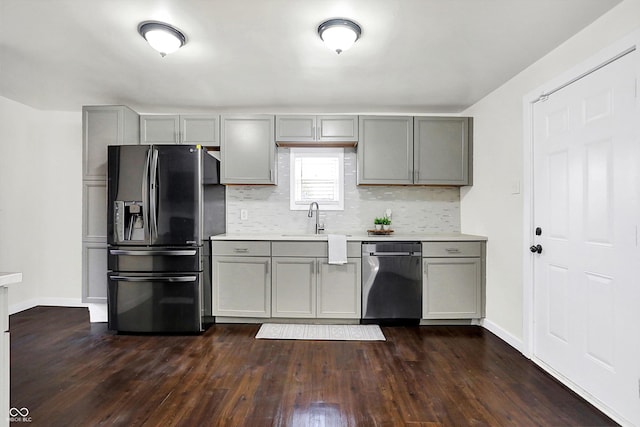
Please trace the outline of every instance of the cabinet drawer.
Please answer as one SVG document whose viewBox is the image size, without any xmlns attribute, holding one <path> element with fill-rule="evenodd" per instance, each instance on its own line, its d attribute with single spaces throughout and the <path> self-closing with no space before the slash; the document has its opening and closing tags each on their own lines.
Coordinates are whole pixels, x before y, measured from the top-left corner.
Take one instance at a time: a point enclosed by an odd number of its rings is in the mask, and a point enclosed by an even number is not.
<svg viewBox="0 0 640 427">
<path fill-rule="evenodd" d="M 422 257 L 481 257 L 482 242 L 462 242 L 452 241 L 450 242 L 422 242 Z"/>
<path fill-rule="evenodd" d="M 272 244 L 272 255 L 275 256 L 302 257 L 320 257 L 324 258 L 328 257 L 328 243 L 325 241 L 319 242 L 297 241 L 274 241 Z M 360 242 L 347 242 L 347 257 L 360 258 L 361 256 L 361 247 Z"/>
<path fill-rule="evenodd" d="M 271 256 L 270 241 L 214 241 L 212 244 L 212 251 L 213 255 L 223 255 L 246 256 Z"/>
</svg>

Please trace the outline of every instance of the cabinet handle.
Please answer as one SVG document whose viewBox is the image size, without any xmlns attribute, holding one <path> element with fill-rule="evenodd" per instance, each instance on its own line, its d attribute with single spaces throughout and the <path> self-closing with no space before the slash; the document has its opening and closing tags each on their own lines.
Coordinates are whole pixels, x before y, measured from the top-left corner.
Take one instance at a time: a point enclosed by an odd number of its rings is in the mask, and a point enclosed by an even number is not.
<svg viewBox="0 0 640 427">
<path fill-rule="evenodd" d="M 460 250 L 457 248 L 447 248 L 445 249 L 447 253 L 454 254 L 460 253 Z"/>
<path fill-rule="evenodd" d="M 270 169 L 270 176 L 269 180 L 272 181 L 273 181 L 273 169 Z"/>
<path fill-rule="evenodd" d="M 237 253 L 246 253 L 250 250 L 247 248 L 234 248 L 234 252 Z"/>
</svg>

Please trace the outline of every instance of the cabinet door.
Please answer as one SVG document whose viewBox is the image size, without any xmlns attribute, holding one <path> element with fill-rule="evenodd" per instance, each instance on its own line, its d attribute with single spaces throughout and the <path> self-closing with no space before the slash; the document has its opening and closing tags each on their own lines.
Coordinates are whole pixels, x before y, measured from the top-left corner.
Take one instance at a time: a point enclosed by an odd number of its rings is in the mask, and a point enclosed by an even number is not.
<svg viewBox="0 0 640 427">
<path fill-rule="evenodd" d="M 482 317 L 481 304 L 481 258 L 424 258 L 423 263 L 423 319 L 451 319 L 478 318 Z"/>
<path fill-rule="evenodd" d="M 310 318 L 315 317 L 316 311 L 316 258 L 273 257 L 272 290 L 272 317 L 299 318 Z"/>
<path fill-rule="evenodd" d="M 125 106 L 84 106 L 83 111 L 83 179 L 106 179 L 107 171 L 107 145 L 139 144 L 139 125 L 137 113 Z"/>
<path fill-rule="evenodd" d="M 83 241 L 105 242 L 107 239 L 107 181 L 83 181 Z"/>
<path fill-rule="evenodd" d="M 317 135 L 316 137 L 318 141 L 335 142 L 358 142 L 358 116 L 329 116 L 317 116 Z"/>
<path fill-rule="evenodd" d="M 415 117 L 414 122 L 415 147 L 414 158 L 416 175 L 415 184 L 456 185 L 470 185 L 470 117 Z"/>
<path fill-rule="evenodd" d="M 316 141 L 316 116 L 310 115 L 286 115 L 282 116 L 276 116 L 276 141 L 283 142 L 312 142 Z"/>
<path fill-rule="evenodd" d="M 181 143 L 194 145 L 199 144 L 203 146 L 219 146 L 219 121 L 217 115 L 180 115 L 180 121 Z"/>
<path fill-rule="evenodd" d="M 212 268 L 213 274 L 213 316 L 269 318 L 271 313 L 271 277 L 270 273 L 271 263 L 271 257 L 248 257 L 214 256 Z"/>
<path fill-rule="evenodd" d="M 274 116 L 266 115 L 251 115 L 249 116 L 222 116 L 221 123 L 221 183 L 226 184 L 276 184 L 276 153 L 274 127 Z"/>
<path fill-rule="evenodd" d="M 358 160 L 358 184 L 413 184 L 413 118 L 397 116 L 360 116 L 359 123 L 360 140 L 357 152 Z"/>
<path fill-rule="evenodd" d="M 318 264 L 319 268 L 317 298 L 317 318 L 332 318 L 345 319 L 350 318 L 359 319 L 361 316 L 361 260 L 358 258 L 348 258 L 348 263 L 341 265 L 329 264 L 327 259 L 319 259 Z"/>
<path fill-rule="evenodd" d="M 83 292 L 83 302 L 88 303 L 107 303 L 107 244 L 106 243 L 83 243 L 83 284 L 82 288 Z"/>
<path fill-rule="evenodd" d="M 140 140 L 141 144 L 175 144 L 179 143 L 180 131 L 180 121 L 178 115 L 140 115 Z"/>
</svg>

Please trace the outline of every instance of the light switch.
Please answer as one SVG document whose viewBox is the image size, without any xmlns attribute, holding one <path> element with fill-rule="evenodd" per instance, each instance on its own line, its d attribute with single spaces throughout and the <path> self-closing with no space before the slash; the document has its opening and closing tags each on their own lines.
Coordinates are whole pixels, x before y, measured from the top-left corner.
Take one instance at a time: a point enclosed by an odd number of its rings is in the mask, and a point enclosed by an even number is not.
<svg viewBox="0 0 640 427">
<path fill-rule="evenodd" d="M 243 220 L 247 220 L 248 218 L 248 210 L 244 209 L 241 209 L 240 214 L 240 219 Z"/>
<path fill-rule="evenodd" d="M 515 195 L 520 194 L 521 190 L 520 185 L 520 180 L 514 180 L 511 184 L 511 194 Z"/>
</svg>

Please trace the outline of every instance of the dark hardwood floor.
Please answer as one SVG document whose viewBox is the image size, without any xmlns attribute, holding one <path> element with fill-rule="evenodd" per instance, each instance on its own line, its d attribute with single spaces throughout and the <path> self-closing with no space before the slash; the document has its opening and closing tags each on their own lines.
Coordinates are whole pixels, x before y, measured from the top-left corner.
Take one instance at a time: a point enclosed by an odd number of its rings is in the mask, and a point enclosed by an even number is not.
<svg viewBox="0 0 640 427">
<path fill-rule="evenodd" d="M 199 336 L 149 336 L 117 335 L 107 331 L 105 324 L 90 324 L 87 310 L 80 308 L 36 307 L 10 317 L 11 343 L 11 407 L 28 408 L 32 426 L 94 426 L 98 425 L 149 426 L 566 426 L 593 426 L 616 425 L 612 421 L 557 382 L 495 336 L 479 327 L 383 327 L 387 342 L 292 341 L 254 340 L 259 325 L 215 325 Z"/>
</svg>

